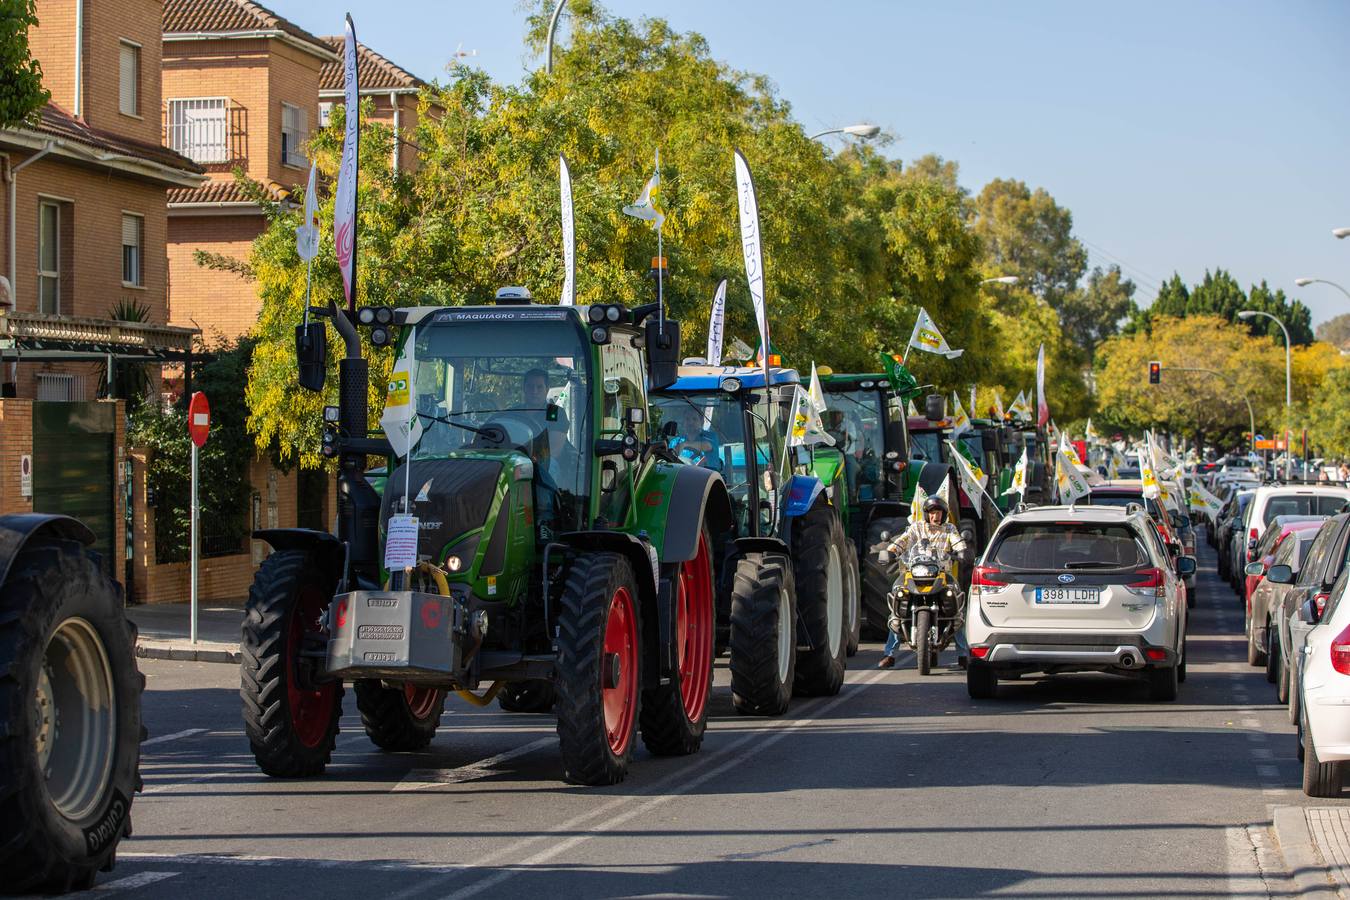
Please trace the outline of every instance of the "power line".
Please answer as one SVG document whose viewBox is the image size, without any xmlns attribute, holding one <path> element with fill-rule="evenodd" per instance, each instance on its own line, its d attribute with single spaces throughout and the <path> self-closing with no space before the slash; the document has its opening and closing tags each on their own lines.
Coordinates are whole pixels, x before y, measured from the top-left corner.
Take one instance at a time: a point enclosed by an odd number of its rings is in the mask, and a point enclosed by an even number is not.
<svg viewBox="0 0 1350 900">
<path fill-rule="evenodd" d="M 1161 281 L 1152 275 L 1136 267 L 1083 237 L 1077 236 L 1078 240 L 1099 255 L 1117 264 L 1121 269 L 1128 270 L 1133 276 L 1133 280 L 1156 295 L 1161 292 Z"/>
</svg>

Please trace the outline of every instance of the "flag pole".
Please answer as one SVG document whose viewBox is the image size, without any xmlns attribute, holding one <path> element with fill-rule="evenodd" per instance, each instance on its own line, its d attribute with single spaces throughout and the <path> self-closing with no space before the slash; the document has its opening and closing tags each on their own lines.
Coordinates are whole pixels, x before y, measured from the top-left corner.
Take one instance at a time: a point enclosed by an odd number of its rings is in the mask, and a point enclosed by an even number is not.
<svg viewBox="0 0 1350 900">
<path fill-rule="evenodd" d="M 658 297 L 658 329 L 660 336 L 664 338 L 664 311 L 663 288 L 663 271 L 665 264 L 663 253 L 663 239 L 662 234 L 663 216 L 657 219 L 656 229 L 658 237 L 658 258 L 657 275 Z M 655 169 L 658 185 L 660 181 L 660 170 L 659 147 L 655 151 Z"/>
</svg>

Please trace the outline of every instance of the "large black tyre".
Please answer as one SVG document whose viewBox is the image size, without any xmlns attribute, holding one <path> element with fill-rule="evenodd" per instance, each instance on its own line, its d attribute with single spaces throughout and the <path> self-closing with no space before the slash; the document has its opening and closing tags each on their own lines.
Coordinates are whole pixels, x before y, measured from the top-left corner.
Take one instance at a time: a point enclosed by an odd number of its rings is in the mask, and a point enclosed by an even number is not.
<svg viewBox="0 0 1350 900">
<path fill-rule="evenodd" d="M 926 608 L 922 608 L 915 612 L 913 631 L 914 646 L 919 676 L 925 676 L 931 673 L 932 664 L 931 641 L 932 611 Z"/>
<path fill-rule="evenodd" d="M 1273 622 L 1268 622 L 1266 629 L 1266 682 L 1273 684 L 1277 683 L 1281 663 L 1279 638 Z"/>
<path fill-rule="evenodd" d="M 1291 664 L 1285 659 L 1281 650 L 1278 654 L 1278 666 L 1276 682 L 1277 699 L 1279 703 L 1288 705 L 1292 694 L 1291 687 Z M 1278 636 L 1273 643 L 1273 647 L 1279 646 Z"/>
<path fill-rule="evenodd" d="M 498 696 L 498 703 L 501 709 L 509 712 L 532 713 L 550 713 L 556 701 L 556 688 L 551 680 L 541 679 L 530 679 L 504 685 Z"/>
<path fill-rule="evenodd" d="M 1179 692 L 1179 672 L 1176 666 L 1157 667 L 1146 670 L 1146 676 L 1150 701 L 1168 702 L 1176 700 Z"/>
<path fill-rule="evenodd" d="M 1289 676 L 1288 716 L 1290 724 L 1298 726 L 1301 722 L 1301 672 L 1297 655 L 1291 662 Z"/>
<path fill-rule="evenodd" d="M 996 697 L 998 680 L 996 673 L 988 664 L 972 659 L 967 663 L 966 676 L 968 695 L 973 699 L 992 699 Z"/>
<path fill-rule="evenodd" d="M 795 585 L 789 560 L 778 554 L 748 553 L 738 561 L 732 595 L 730 661 L 733 704 L 741 714 L 773 716 L 782 714 L 787 708 L 792 694 L 796 656 L 796 604 Z"/>
<path fill-rule="evenodd" d="M 312 644 L 319 633 L 318 619 L 331 600 L 336 583 L 335 573 L 324 571 L 313 557 L 304 551 L 288 550 L 270 554 L 255 575 L 245 608 L 241 645 L 241 696 L 245 731 L 257 764 L 264 773 L 274 777 L 310 777 L 322 774 L 334 749 L 341 711 L 343 688 L 339 681 L 313 683 L 308 663 L 301 663 L 300 652 L 308 634 Z"/>
<path fill-rule="evenodd" d="M 1266 662 L 1266 655 L 1265 650 L 1257 646 L 1254 634 L 1254 623 L 1249 620 L 1246 629 L 1247 660 L 1248 664 L 1254 667 L 1264 666 Z"/>
<path fill-rule="evenodd" d="M 888 534 L 890 539 L 897 538 L 905 529 L 905 520 L 899 517 L 879 517 L 870 522 L 865 543 L 867 550 L 863 557 L 861 565 L 862 591 L 862 604 L 865 615 L 863 634 L 871 640 L 884 640 L 888 633 L 889 606 L 886 598 L 899 572 L 899 560 L 893 556 L 888 562 L 882 562 L 879 557 L 880 552 L 886 545 L 880 534 Z"/>
<path fill-rule="evenodd" d="M 556 688 L 557 730 L 564 776 L 569 782 L 585 785 L 607 785 L 621 782 L 627 774 L 633 747 L 640 700 L 641 654 L 638 591 L 633 571 L 625 556 L 611 552 L 598 552 L 581 555 L 569 568 L 558 613 Z"/>
<path fill-rule="evenodd" d="M 424 749 L 434 738 L 444 706 L 446 691 L 439 689 L 411 686 L 386 687 L 377 679 L 359 679 L 354 684 L 354 691 L 363 726 L 370 740 L 383 750 L 390 752 L 414 752 Z"/>
<path fill-rule="evenodd" d="M 1317 755 L 1314 738 L 1305 718 L 1301 729 L 1303 756 L 1303 770 L 1302 785 L 1304 793 L 1309 797 L 1322 798 L 1336 798 L 1341 796 L 1344 766 L 1341 762 L 1322 762 Z"/>
<path fill-rule="evenodd" d="M 844 533 L 835 510 L 822 498 L 794 524 L 792 537 L 794 578 L 796 585 L 798 617 L 797 639 L 798 646 L 793 691 L 796 696 L 834 696 L 842 686 L 846 665 L 845 627 L 846 591 L 845 560 L 849 554 Z"/>
<path fill-rule="evenodd" d="M 670 574 L 675 595 L 677 633 L 675 637 L 677 664 L 668 683 L 643 691 L 639 717 L 640 730 L 645 747 L 656 756 L 689 755 L 699 751 L 706 729 L 713 677 L 712 665 L 716 626 L 714 577 L 708 531 L 703 529 L 694 558 L 675 566 Z"/>
<path fill-rule="evenodd" d="M 91 887 L 98 870 L 111 867 L 119 840 L 130 831 L 130 805 L 140 787 L 141 694 L 144 683 L 134 656 L 135 628 L 125 619 L 121 587 L 101 572 L 96 557 L 75 541 L 37 537 L 16 556 L 0 595 L 0 891 L 64 891 Z"/>
</svg>

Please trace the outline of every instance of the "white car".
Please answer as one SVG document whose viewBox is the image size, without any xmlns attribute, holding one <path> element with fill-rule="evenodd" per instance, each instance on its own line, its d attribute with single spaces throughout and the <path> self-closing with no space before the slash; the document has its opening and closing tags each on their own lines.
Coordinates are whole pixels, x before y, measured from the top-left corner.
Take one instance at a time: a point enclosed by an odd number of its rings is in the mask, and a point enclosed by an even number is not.
<svg viewBox="0 0 1350 900">
<path fill-rule="evenodd" d="M 1346 578 L 1338 580 L 1340 590 L 1332 594 L 1321 616 L 1317 616 L 1310 599 L 1296 615 L 1304 622 L 1313 621 L 1317 623 L 1307 635 L 1300 666 L 1299 734 L 1301 755 L 1304 763 L 1303 789 L 1311 797 L 1340 797 L 1346 759 L 1350 761 L 1350 603 L 1346 599 Z"/>
<path fill-rule="evenodd" d="M 1133 503 L 1125 508 L 1099 505 L 1041 507 L 1007 516 L 996 531 L 972 577 L 965 628 L 970 654 L 967 671 L 968 693 L 976 699 L 994 697 L 999 678 L 1025 674 L 1094 671 L 1141 676 L 1147 680 L 1152 700 L 1174 700 L 1185 674 L 1186 596 L 1182 579 L 1194 573 L 1195 559 L 1180 556 L 1174 564 L 1142 506 Z"/>
<path fill-rule="evenodd" d="M 1257 488 L 1246 512 L 1244 543 L 1240 545 L 1244 551 L 1239 569 L 1254 560 L 1253 551 L 1268 525 L 1277 515 L 1304 515 L 1329 517 L 1338 513 L 1350 500 L 1350 488 L 1314 485 L 1290 486 L 1270 485 Z"/>
</svg>

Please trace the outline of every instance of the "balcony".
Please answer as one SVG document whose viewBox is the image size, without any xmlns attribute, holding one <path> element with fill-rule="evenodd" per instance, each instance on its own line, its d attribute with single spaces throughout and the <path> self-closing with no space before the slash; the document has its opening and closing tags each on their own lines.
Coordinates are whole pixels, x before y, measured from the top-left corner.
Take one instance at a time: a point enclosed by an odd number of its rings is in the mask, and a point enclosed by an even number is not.
<svg viewBox="0 0 1350 900">
<path fill-rule="evenodd" d="M 166 100 L 164 106 L 164 129 L 166 145 L 210 170 L 219 171 L 247 164 L 247 109 L 224 97 L 174 98 Z"/>
</svg>

